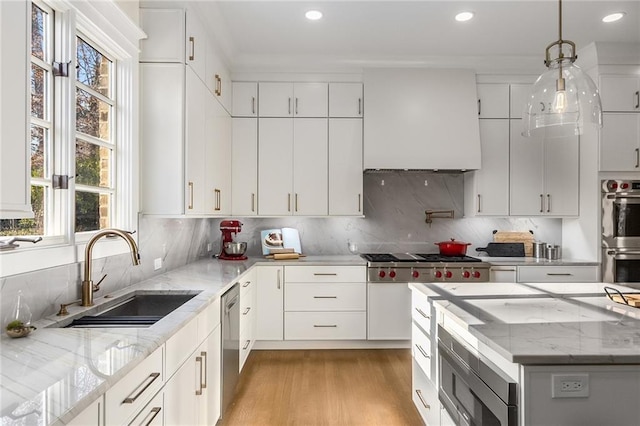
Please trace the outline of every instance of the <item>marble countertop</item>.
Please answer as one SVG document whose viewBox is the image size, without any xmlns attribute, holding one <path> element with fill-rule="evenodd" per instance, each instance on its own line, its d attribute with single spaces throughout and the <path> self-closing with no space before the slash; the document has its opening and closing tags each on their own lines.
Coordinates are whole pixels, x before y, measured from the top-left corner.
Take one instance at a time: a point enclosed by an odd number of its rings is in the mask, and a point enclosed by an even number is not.
<svg viewBox="0 0 640 426">
<path fill-rule="evenodd" d="M 233 285 L 237 278 L 257 263 L 271 265 L 367 265 L 359 256 L 342 256 L 309 256 L 296 260 L 270 260 L 262 258 L 250 258 L 244 261 L 221 261 L 214 259 L 204 259 L 136 284 L 103 297 L 96 298 L 94 307 L 69 306 L 69 316 L 62 320 L 54 315 L 35 322 L 36 330 L 25 338 L 13 339 L 2 333 L 0 343 L 1 356 L 0 361 L 0 423 L 5 424 L 37 425 L 66 424 L 180 329 L 184 325 Z M 166 292 L 199 293 L 193 298 L 150 327 L 133 329 L 99 328 L 55 328 L 56 323 L 69 323 L 72 318 L 104 310 L 107 304 L 115 304 L 117 300 L 134 292 L 151 292 Z"/>
<path fill-rule="evenodd" d="M 410 286 L 421 291 L 434 301 L 436 308 L 465 328 L 481 342 L 497 352 L 509 362 L 521 364 L 640 364 L 640 308 L 633 308 L 608 300 L 603 289 L 605 285 L 617 288 L 626 294 L 640 291 L 622 286 L 599 283 L 459 283 L 431 284 L 411 284 Z"/>
</svg>

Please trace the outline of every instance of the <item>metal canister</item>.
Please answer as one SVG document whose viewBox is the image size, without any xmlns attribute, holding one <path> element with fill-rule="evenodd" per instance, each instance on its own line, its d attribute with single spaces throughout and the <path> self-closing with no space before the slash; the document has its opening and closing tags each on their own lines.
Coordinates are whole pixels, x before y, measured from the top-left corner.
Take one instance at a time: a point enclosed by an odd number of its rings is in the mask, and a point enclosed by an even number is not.
<svg viewBox="0 0 640 426">
<path fill-rule="evenodd" d="M 547 250 L 546 257 L 549 260 L 558 260 L 560 257 L 560 248 L 558 245 L 554 245 L 548 244 L 546 250 Z"/>
<path fill-rule="evenodd" d="M 543 242 L 533 242 L 532 245 L 532 254 L 535 259 L 542 259 L 546 258 L 547 250 L 547 243 Z"/>
</svg>

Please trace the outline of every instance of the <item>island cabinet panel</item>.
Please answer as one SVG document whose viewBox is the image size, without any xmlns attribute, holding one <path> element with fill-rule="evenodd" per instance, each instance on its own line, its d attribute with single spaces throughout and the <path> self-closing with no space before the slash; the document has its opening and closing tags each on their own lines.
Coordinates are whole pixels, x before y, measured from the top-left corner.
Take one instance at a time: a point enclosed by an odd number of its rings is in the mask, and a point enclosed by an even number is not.
<svg viewBox="0 0 640 426">
<path fill-rule="evenodd" d="M 433 383 L 425 374 L 414 358 L 413 363 L 413 375 L 412 382 L 413 386 L 412 393 L 412 399 L 420 415 L 427 425 L 440 425 L 440 416 L 441 410 L 437 390 Z"/>
<path fill-rule="evenodd" d="M 97 399 L 97 400 L 92 403 L 79 414 L 70 421 L 67 425 L 70 426 L 86 426 L 93 425 L 97 426 L 104 425 L 104 394 Z"/>
<path fill-rule="evenodd" d="M 598 266 L 532 266 L 528 267 L 524 266 L 518 266 L 517 271 L 518 275 L 517 282 L 574 282 L 578 283 L 583 282 L 599 282 L 599 271 Z"/>
<path fill-rule="evenodd" d="M 640 418 L 640 365 L 557 365 L 553 366 L 523 366 L 523 381 L 521 400 L 521 424 L 526 426 L 543 425 L 581 426 L 588 425 L 637 425 Z M 584 385 L 586 396 L 576 395 L 576 391 L 562 393 L 560 389 L 564 382 L 566 387 L 570 386 L 580 380 Z"/>
</svg>

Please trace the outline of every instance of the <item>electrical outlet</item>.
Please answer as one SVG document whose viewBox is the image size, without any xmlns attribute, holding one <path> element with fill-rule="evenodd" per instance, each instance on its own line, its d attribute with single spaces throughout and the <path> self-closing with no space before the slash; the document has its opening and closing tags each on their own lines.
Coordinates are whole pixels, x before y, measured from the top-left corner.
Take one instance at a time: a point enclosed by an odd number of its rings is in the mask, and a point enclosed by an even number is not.
<svg viewBox="0 0 640 426">
<path fill-rule="evenodd" d="M 154 259 L 154 270 L 158 270 L 162 268 L 162 258 L 158 258 Z"/>
<path fill-rule="evenodd" d="M 581 398 L 589 396 L 589 378 L 588 374 L 574 374 L 572 375 L 552 375 L 552 398 Z"/>
</svg>

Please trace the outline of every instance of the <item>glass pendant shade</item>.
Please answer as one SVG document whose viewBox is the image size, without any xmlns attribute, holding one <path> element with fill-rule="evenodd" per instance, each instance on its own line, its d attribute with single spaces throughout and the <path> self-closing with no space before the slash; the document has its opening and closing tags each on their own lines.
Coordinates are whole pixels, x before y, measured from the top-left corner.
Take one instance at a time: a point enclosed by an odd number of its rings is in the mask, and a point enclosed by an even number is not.
<svg viewBox="0 0 640 426">
<path fill-rule="evenodd" d="M 590 77 L 586 74 L 567 57 L 552 61 L 549 65 L 549 69 L 538 78 L 534 85 L 523 112 L 524 137 L 558 138 L 581 135 L 588 126 L 602 127 L 602 109 L 598 89 Z"/>
</svg>

